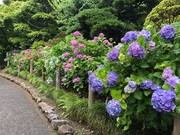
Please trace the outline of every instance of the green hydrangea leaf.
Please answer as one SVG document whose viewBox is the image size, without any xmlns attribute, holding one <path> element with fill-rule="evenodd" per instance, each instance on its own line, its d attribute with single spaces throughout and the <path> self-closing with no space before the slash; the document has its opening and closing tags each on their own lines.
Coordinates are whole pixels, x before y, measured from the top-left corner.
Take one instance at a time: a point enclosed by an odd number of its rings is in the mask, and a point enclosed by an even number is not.
<svg viewBox="0 0 180 135">
<path fill-rule="evenodd" d="M 140 91 L 136 91 L 134 94 L 134 97 L 139 100 L 141 100 L 143 95 L 144 94 Z"/>
<path fill-rule="evenodd" d="M 143 111 L 143 109 L 144 111 L 146 107 L 145 104 L 142 104 L 138 105 L 137 109 L 137 113 L 139 113 Z"/>
</svg>

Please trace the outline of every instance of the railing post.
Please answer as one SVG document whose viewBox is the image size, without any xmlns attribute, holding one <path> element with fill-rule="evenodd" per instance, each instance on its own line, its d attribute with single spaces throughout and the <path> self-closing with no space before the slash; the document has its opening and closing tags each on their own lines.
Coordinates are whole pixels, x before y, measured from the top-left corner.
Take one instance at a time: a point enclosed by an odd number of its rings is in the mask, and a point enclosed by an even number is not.
<svg viewBox="0 0 180 135">
<path fill-rule="evenodd" d="M 94 100 L 94 94 L 92 90 L 91 91 L 91 87 L 92 86 L 88 85 L 88 107 L 89 109 L 92 104 L 93 104 Z"/>
<path fill-rule="evenodd" d="M 45 68 L 43 64 L 42 69 L 42 80 L 45 81 Z"/>
<path fill-rule="evenodd" d="M 174 126 L 173 129 L 174 127 L 173 131 L 173 135 L 180 135 L 180 116 L 175 116 L 174 119 Z"/>
<path fill-rule="evenodd" d="M 60 68 L 58 66 L 56 69 L 56 89 L 60 89 Z"/>
<path fill-rule="evenodd" d="M 18 62 L 18 74 L 19 74 L 21 69 L 20 62 Z"/>
<path fill-rule="evenodd" d="M 11 65 L 10 64 L 10 60 L 8 58 L 7 62 L 7 66 Z"/>
<path fill-rule="evenodd" d="M 30 59 L 30 74 L 33 74 L 33 59 Z"/>
</svg>

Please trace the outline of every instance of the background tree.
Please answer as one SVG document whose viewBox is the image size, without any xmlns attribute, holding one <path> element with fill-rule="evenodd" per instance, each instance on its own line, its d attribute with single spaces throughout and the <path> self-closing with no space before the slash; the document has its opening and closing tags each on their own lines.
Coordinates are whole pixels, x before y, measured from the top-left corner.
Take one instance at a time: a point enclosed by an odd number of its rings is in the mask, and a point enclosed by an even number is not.
<svg viewBox="0 0 180 135">
<path fill-rule="evenodd" d="M 178 0 L 164 0 L 162 1 L 154 8 L 153 9 L 148 15 L 145 20 L 145 21 L 144 25 L 148 25 L 150 22 L 154 22 L 155 26 L 155 27 L 160 28 L 161 26 L 161 24 L 171 24 L 171 23 L 180 21 L 180 1 Z"/>
<path fill-rule="evenodd" d="M 75 31 L 75 30 L 79 30 L 84 34 L 86 38 L 91 38 L 96 35 L 100 32 L 104 32 L 107 37 L 109 38 L 115 35 L 114 39 L 119 41 L 122 35 L 128 30 L 139 29 L 143 26 L 144 20 L 146 16 L 151 10 L 154 6 L 158 4 L 160 0 L 131 0 L 127 1 L 123 0 L 83 0 L 49 0 L 49 1 L 53 7 L 58 13 L 59 11 L 59 19 L 58 19 L 61 24 L 60 31 L 64 31 L 68 34 Z M 106 29 L 109 28 L 108 30 Z"/>
</svg>

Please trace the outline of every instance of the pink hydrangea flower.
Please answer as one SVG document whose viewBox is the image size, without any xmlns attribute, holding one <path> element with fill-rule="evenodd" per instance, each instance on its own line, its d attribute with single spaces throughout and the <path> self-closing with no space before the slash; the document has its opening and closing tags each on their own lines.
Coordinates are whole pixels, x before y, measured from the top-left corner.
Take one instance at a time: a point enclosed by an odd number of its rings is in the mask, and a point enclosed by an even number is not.
<svg viewBox="0 0 180 135">
<path fill-rule="evenodd" d="M 83 58 L 83 55 L 81 54 L 79 54 L 75 57 L 79 59 Z"/>
<path fill-rule="evenodd" d="M 73 79 L 73 83 L 76 83 L 81 81 L 82 80 L 78 77 Z"/>
<path fill-rule="evenodd" d="M 75 46 L 79 43 L 75 40 L 71 40 L 71 45 L 73 46 Z"/>
<path fill-rule="evenodd" d="M 113 44 L 109 42 L 108 41 L 107 46 L 112 46 Z"/>
<path fill-rule="evenodd" d="M 102 33 L 100 33 L 99 36 L 103 37 L 105 35 Z"/>
<path fill-rule="evenodd" d="M 65 68 L 64 71 L 64 72 L 68 72 L 69 70 L 69 68 Z"/>
<path fill-rule="evenodd" d="M 73 58 L 69 58 L 68 61 L 69 62 L 74 62 L 74 59 Z"/>
<path fill-rule="evenodd" d="M 95 36 L 93 40 L 96 41 L 98 41 L 98 37 Z"/>
<path fill-rule="evenodd" d="M 64 66 L 68 63 L 65 62 L 63 62 L 63 66 Z"/>
<path fill-rule="evenodd" d="M 64 78 L 60 81 L 64 82 L 68 79 Z"/>
<path fill-rule="evenodd" d="M 75 54 L 77 54 L 75 55 L 79 54 L 79 50 L 76 50 L 75 48 L 74 53 Z"/>
<path fill-rule="evenodd" d="M 88 58 L 88 61 L 92 61 L 93 59 L 92 58 Z"/>
<path fill-rule="evenodd" d="M 66 66 L 66 68 L 68 68 L 73 67 L 71 66 L 73 65 L 68 63 Z"/>
<path fill-rule="evenodd" d="M 65 57 L 66 57 L 70 56 L 70 53 L 68 52 L 66 52 L 62 55 Z"/>
<path fill-rule="evenodd" d="M 82 34 L 78 31 L 75 31 L 73 34 L 75 37 L 80 35 Z"/>
<path fill-rule="evenodd" d="M 108 40 L 104 40 L 103 43 L 109 43 L 109 41 Z"/>
<path fill-rule="evenodd" d="M 85 44 L 79 44 L 79 48 L 81 48 L 85 47 Z"/>
<path fill-rule="evenodd" d="M 15 59 L 14 62 L 15 63 L 18 61 Z"/>
<path fill-rule="evenodd" d="M 87 56 L 85 55 L 83 55 L 83 58 L 87 58 Z"/>
</svg>

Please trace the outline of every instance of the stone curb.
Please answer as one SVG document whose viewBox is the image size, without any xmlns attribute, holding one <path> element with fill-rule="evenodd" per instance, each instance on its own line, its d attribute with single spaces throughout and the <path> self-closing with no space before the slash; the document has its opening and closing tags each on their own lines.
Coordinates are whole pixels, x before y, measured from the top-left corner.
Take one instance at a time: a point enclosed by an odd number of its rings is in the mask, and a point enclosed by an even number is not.
<svg viewBox="0 0 180 135">
<path fill-rule="evenodd" d="M 32 98 L 37 104 L 48 120 L 51 124 L 52 128 L 55 130 L 57 130 L 57 134 L 60 135 L 72 135 L 74 134 L 74 130 L 73 127 L 70 126 L 68 121 L 66 120 L 60 119 L 58 114 L 55 114 L 54 109 L 53 107 L 42 101 L 43 100 L 39 97 L 38 96 L 38 92 L 36 91 L 31 87 L 27 85 L 23 82 L 19 81 L 15 79 L 16 77 L 9 74 L 0 72 L 0 76 L 6 79 L 12 81 L 10 82 L 14 82 L 14 83 L 19 85 L 30 94 Z"/>
</svg>

